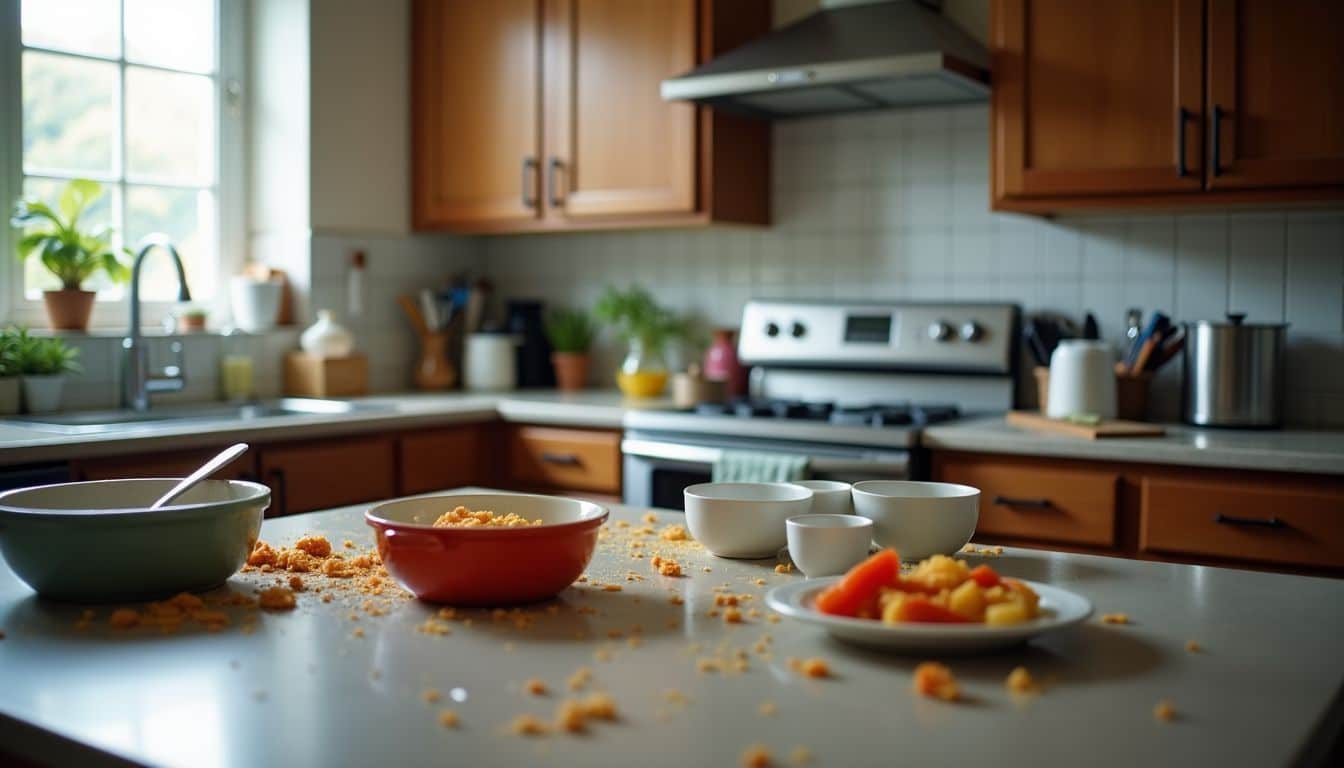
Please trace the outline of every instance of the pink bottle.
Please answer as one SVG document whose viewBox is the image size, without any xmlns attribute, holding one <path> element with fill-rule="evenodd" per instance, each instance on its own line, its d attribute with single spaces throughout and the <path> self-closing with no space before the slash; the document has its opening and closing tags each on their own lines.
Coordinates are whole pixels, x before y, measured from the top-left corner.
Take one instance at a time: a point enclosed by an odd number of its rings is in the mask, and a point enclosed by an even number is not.
<svg viewBox="0 0 1344 768">
<path fill-rule="evenodd" d="M 740 363 L 736 354 L 733 329 L 718 329 L 713 332 L 713 342 L 705 354 L 704 365 L 704 374 L 707 379 L 725 381 L 726 395 L 731 398 L 746 396 L 748 372 Z"/>
</svg>

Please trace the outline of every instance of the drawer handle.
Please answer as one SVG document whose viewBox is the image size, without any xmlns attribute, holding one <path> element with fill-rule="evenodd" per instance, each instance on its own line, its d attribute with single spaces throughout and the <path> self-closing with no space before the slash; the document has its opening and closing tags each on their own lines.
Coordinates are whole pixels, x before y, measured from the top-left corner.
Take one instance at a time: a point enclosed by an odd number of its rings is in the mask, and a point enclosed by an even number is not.
<svg viewBox="0 0 1344 768">
<path fill-rule="evenodd" d="M 1009 497 L 997 494 L 994 498 L 994 504 L 1004 506 L 1018 508 L 1045 509 L 1050 509 L 1054 507 L 1053 503 L 1048 499 L 1030 499 Z"/>
<path fill-rule="evenodd" d="M 1272 516 L 1268 518 L 1254 518 L 1234 516 L 1218 513 L 1213 517 L 1213 521 L 1219 524 L 1276 528 L 1286 527 L 1286 524 L 1281 521 L 1277 516 Z"/>
<path fill-rule="evenodd" d="M 573 453 L 565 453 L 547 452 L 543 451 L 539 456 L 544 463 L 565 466 L 578 466 L 581 462 L 579 456 Z"/>
</svg>

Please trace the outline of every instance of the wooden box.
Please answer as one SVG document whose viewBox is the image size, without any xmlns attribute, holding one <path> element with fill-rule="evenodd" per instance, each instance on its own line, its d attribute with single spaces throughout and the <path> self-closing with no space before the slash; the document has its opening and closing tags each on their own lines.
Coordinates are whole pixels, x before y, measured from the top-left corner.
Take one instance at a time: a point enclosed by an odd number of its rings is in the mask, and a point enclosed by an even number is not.
<svg viewBox="0 0 1344 768">
<path fill-rule="evenodd" d="M 367 395 L 368 391 L 368 360 L 363 354 L 355 353 L 345 357 L 321 357 L 298 351 L 292 351 L 285 356 L 284 391 L 287 396 L 306 397 L 346 397 Z"/>
</svg>

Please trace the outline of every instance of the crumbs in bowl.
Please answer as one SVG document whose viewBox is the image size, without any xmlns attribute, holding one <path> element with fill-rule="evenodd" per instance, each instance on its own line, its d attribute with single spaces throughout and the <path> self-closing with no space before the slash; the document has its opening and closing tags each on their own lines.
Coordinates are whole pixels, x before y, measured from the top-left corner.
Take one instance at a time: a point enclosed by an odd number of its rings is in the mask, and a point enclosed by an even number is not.
<svg viewBox="0 0 1344 768">
<path fill-rule="evenodd" d="M 542 524 L 542 520 L 538 519 L 530 521 L 514 513 L 508 513 L 500 515 L 488 510 L 473 511 L 463 506 L 457 506 L 452 510 L 441 515 L 433 522 L 433 527 L 512 527 L 535 526 Z"/>
</svg>

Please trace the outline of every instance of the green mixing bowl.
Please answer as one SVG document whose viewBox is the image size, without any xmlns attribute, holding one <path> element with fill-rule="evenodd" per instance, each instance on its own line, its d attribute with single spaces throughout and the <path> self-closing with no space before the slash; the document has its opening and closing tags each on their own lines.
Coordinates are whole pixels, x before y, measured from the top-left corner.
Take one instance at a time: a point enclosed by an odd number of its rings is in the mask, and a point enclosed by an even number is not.
<svg viewBox="0 0 1344 768">
<path fill-rule="evenodd" d="M 67 483 L 0 492 L 0 555 L 16 575 L 45 598 L 79 602 L 137 601 L 159 598 L 185 591 L 200 591 L 220 585 L 241 568 L 257 540 L 263 515 L 270 502 L 270 489 L 257 483 L 233 480 L 205 480 L 166 507 L 152 511 L 147 507 L 179 481 L 173 477 Z"/>
</svg>

